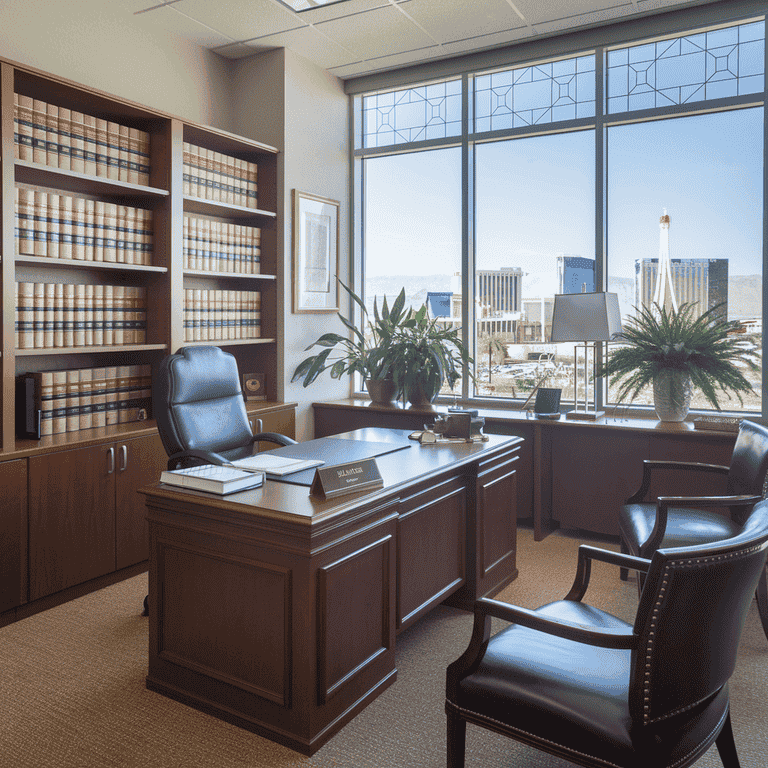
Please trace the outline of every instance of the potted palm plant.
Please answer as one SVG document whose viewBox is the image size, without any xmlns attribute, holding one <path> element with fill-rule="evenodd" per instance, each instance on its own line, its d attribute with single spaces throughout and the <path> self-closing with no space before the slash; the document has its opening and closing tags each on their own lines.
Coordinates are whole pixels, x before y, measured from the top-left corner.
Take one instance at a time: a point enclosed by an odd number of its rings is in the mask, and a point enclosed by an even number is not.
<svg viewBox="0 0 768 768">
<path fill-rule="evenodd" d="M 713 407 L 720 411 L 718 394 L 734 393 L 743 405 L 742 395 L 753 392 L 752 386 L 738 366 L 738 361 L 751 370 L 759 369 L 750 352 L 742 348 L 733 333 L 738 326 L 737 322 L 722 319 L 722 303 L 699 315 L 695 315 L 694 304 L 685 303 L 674 313 L 656 304 L 653 308 L 644 307 L 626 324 L 621 336 L 622 346 L 612 352 L 600 371 L 600 375 L 614 377 L 621 382 L 616 395 L 619 403 L 628 398 L 632 401 L 648 384 L 653 384 L 654 406 L 661 421 L 683 421 L 688 413 L 692 389 L 697 387 Z"/>
<path fill-rule="evenodd" d="M 375 299 L 373 308 L 374 320 L 370 320 L 368 311 L 360 297 L 348 286 L 339 280 L 340 284 L 362 311 L 368 335 L 340 313 L 338 317 L 351 333 L 351 338 L 332 332 L 326 333 L 306 348 L 305 352 L 316 346 L 325 347 L 322 351 L 305 358 L 293 372 L 292 382 L 302 380 L 303 386 L 308 387 L 324 370 L 329 370 L 331 377 L 337 379 L 346 374 L 359 373 L 364 379 L 372 401 L 381 404 L 390 404 L 400 394 L 393 378 L 390 351 L 393 335 L 399 324 L 408 314 L 405 310 L 405 292 L 403 288 L 390 309 L 385 296 L 380 313 Z"/>
</svg>

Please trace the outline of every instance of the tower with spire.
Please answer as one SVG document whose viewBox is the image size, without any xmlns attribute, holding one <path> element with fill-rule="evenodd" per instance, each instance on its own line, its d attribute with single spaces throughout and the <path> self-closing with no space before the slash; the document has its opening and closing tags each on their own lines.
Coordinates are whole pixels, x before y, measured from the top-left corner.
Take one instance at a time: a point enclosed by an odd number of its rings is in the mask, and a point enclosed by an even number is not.
<svg viewBox="0 0 768 768">
<path fill-rule="evenodd" d="M 663 214 L 660 218 L 660 244 L 657 276 L 653 300 L 653 304 L 666 309 L 667 313 L 677 313 L 678 307 L 672 278 L 669 245 L 669 238 L 670 218 L 665 207 Z"/>
</svg>

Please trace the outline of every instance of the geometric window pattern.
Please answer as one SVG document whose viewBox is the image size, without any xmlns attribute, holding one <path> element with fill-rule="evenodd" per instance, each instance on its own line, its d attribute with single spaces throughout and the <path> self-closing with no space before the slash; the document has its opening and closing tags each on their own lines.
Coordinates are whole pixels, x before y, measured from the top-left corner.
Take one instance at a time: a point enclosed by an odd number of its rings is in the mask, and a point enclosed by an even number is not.
<svg viewBox="0 0 768 768">
<path fill-rule="evenodd" d="M 363 135 L 364 147 L 379 147 L 461 135 L 462 106 L 461 101 L 461 79 L 454 79 L 437 83 L 363 97 Z"/>
<path fill-rule="evenodd" d="M 595 116 L 595 68 L 594 55 L 586 55 L 558 61 L 543 63 L 476 76 L 474 80 L 475 100 L 475 132 L 481 132 L 537 125 Z"/>
<path fill-rule="evenodd" d="M 606 96 L 608 114 L 668 106 L 762 92 L 764 85 L 764 60 L 765 24 L 761 21 L 608 51 L 606 74 L 607 81 Z"/>
</svg>

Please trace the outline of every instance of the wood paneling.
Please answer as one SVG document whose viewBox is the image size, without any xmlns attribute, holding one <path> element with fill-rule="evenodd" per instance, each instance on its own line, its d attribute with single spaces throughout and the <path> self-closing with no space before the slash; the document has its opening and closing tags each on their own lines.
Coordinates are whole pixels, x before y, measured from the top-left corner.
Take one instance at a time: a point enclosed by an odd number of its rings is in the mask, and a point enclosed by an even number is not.
<svg viewBox="0 0 768 768">
<path fill-rule="evenodd" d="M 0 511 L 0 611 L 6 611 L 27 601 L 27 464 L 26 459 L 0 463 L 0 485 L 3 495 Z"/>
</svg>

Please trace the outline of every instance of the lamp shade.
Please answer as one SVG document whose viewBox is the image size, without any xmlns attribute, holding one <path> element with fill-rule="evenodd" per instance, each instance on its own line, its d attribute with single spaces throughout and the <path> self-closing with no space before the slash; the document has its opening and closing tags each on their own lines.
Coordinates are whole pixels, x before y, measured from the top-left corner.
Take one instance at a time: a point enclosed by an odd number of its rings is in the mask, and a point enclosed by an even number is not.
<svg viewBox="0 0 768 768">
<path fill-rule="evenodd" d="M 596 292 L 596 293 L 564 294 L 555 295 L 551 338 L 551 342 L 591 342 L 609 341 L 621 333 L 621 319 L 617 293 Z"/>
</svg>

